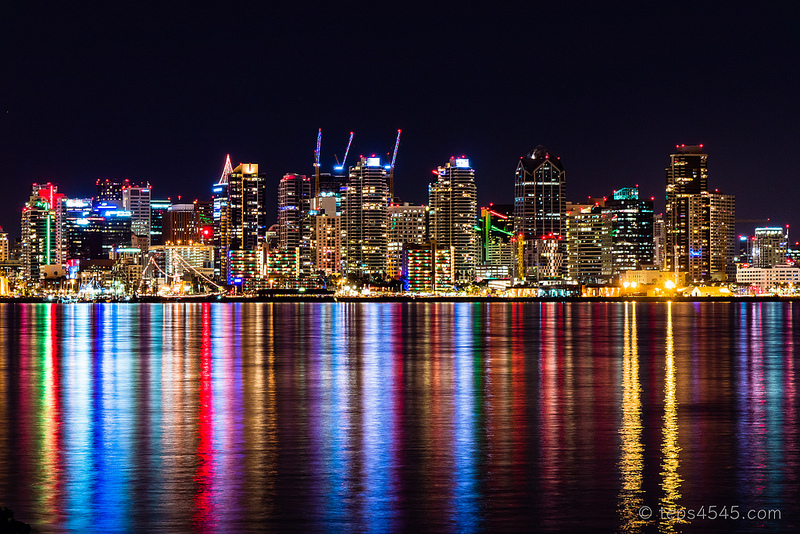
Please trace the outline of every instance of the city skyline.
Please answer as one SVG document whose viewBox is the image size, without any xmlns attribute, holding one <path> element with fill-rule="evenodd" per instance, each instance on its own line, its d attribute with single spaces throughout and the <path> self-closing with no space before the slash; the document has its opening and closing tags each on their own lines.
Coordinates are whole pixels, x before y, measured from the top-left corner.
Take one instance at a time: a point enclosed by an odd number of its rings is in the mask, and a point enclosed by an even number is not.
<svg viewBox="0 0 800 534">
<path fill-rule="evenodd" d="M 397 196 L 412 203 L 423 203 L 430 172 L 452 155 L 468 154 L 477 171 L 478 203 L 503 202 L 511 193 L 514 168 L 520 156 L 540 143 L 563 158 L 570 178 L 569 201 L 609 192 L 593 190 L 599 182 L 611 190 L 637 183 L 644 197 L 656 196 L 656 212 L 663 212 L 664 153 L 676 144 L 704 144 L 710 155 L 710 179 L 724 192 L 750 201 L 739 205 L 739 218 L 799 224 L 790 194 L 800 162 L 793 145 L 799 108 L 795 93 L 799 74 L 785 67 L 798 60 L 797 11 L 789 6 L 770 6 L 757 10 L 715 9 L 712 5 L 662 11 L 655 6 L 597 6 L 585 10 L 537 5 L 526 14 L 537 24 L 535 33 L 515 9 L 470 7 L 385 8 L 330 7 L 308 12 L 287 6 L 182 11 L 174 7 L 48 6 L 30 5 L 3 6 L 4 75 L 0 88 L 0 184 L 8 191 L 18 183 L 52 182 L 79 196 L 87 196 L 95 179 L 110 177 L 157 184 L 156 197 L 200 198 L 219 173 L 220 159 L 231 152 L 236 160 L 258 162 L 270 183 L 289 173 L 311 174 L 317 128 L 323 128 L 321 163 L 329 167 L 342 157 L 351 131 L 356 132 L 348 160 L 373 153 L 384 158 L 392 151 L 397 127 L 404 129 L 396 167 Z M 13 233 L 24 194 L 3 200 L 0 224 Z M 770 164 L 765 167 L 752 153 L 767 153 Z M 453 35 L 442 39 L 444 28 L 453 28 Z M 508 184 L 505 190 L 487 184 Z"/>
</svg>

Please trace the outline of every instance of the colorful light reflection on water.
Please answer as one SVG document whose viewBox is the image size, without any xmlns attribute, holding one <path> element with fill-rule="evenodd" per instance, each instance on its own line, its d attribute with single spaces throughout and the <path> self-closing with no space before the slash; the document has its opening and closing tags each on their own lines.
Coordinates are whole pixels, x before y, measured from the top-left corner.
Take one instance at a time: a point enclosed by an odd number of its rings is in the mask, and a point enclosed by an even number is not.
<svg viewBox="0 0 800 534">
<path fill-rule="evenodd" d="M 520 304 L 438 303 L 88 305 L 0 304 L 0 503 L 43 531 L 241 531 L 280 530 L 374 531 L 599 530 L 633 532 L 773 529 L 790 531 L 797 526 L 798 465 L 800 461 L 795 320 L 799 305 L 766 302 L 753 304 L 563 303 Z M 696 508 L 713 504 L 782 511 L 781 520 L 740 522 L 666 519 L 658 515 L 658 506 Z M 648 521 L 637 513 L 645 504 L 657 511 Z"/>
</svg>

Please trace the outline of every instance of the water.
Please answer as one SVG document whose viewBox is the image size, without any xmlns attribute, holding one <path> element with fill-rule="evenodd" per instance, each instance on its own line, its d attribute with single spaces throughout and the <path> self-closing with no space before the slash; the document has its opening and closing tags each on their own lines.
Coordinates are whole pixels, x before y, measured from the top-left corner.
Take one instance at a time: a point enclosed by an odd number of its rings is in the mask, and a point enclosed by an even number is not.
<svg viewBox="0 0 800 534">
<path fill-rule="evenodd" d="M 796 320 L 800 324 L 800 304 L 768 303 L 294 303 L 100 304 L 94 305 L 0 304 L 0 503 L 43 532 L 413 531 L 619 531 L 623 532 L 794 531 L 798 528 L 800 438 Z M 707 517 L 681 520 L 661 513 L 697 513 L 702 505 Z M 771 514 L 763 520 L 731 519 L 732 512 Z M 712 505 L 717 516 L 725 505 L 728 518 L 709 519 Z M 654 510 L 648 521 L 638 514 L 644 505 Z"/>
</svg>

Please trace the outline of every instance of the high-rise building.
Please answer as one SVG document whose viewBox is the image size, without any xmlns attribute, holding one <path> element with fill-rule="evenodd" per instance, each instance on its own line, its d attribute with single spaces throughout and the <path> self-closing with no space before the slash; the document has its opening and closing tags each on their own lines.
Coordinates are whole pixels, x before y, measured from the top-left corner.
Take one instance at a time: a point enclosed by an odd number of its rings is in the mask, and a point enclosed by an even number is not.
<svg viewBox="0 0 800 534">
<path fill-rule="evenodd" d="M 63 256 L 61 215 L 60 202 L 64 195 L 57 192 L 57 186 L 49 183 L 41 185 L 34 182 L 30 198 L 23 208 L 21 220 L 21 258 L 25 277 L 30 280 L 36 281 L 40 279 L 41 268 L 50 265 L 62 264 L 64 260 Z"/>
<path fill-rule="evenodd" d="M 736 280 L 736 269 L 734 260 L 736 252 L 735 215 L 735 197 L 731 195 L 725 195 L 716 191 L 708 193 L 709 200 L 710 256 L 710 271 L 712 275 L 718 277 L 725 273 L 727 280 Z"/>
<path fill-rule="evenodd" d="M 452 247 L 454 255 L 453 260 L 455 281 L 470 282 L 475 281 L 476 269 L 480 255 L 478 235 L 475 229 L 477 221 L 477 191 L 475 183 L 475 173 L 466 157 L 452 158 L 443 166 L 437 169 L 437 181 L 429 185 L 429 227 L 430 238 L 435 241 L 438 249 L 446 249 Z"/>
<path fill-rule="evenodd" d="M 513 276 L 514 258 L 514 219 L 513 215 L 514 209 L 513 204 L 490 204 L 489 208 L 484 206 L 480 210 L 481 216 L 478 222 L 480 251 L 480 262 L 477 268 L 477 275 L 479 279 L 509 279 Z"/>
<path fill-rule="evenodd" d="M 665 245 L 666 235 L 665 233 L 664 214 L 654 214 L 653 221 L 653 262 L 656 269 L 660 271 L 665 269 Z"/>
<path fill-rule="evenodd" d="M 380 163 L 380 159 L 376 157 L 363 157 L 350 169 L 349 176 L 342 203 L 343 245 L 345 274 L 381 278 L 385 276 L 387 260 L 388 222 L 388 199 L 389 193 L 386 170 Z"/>
<path fill-rule="evenodd" d="M 396 278 L 402 274 L 402 259 L 403 243 L 422 244 L 426 240 L 425 218 L 426 206 L 404 203 L 400 205 L 393 204 L 388 206 L 389 218 L 389 223 L 387 277 Z"/>
<path fill-rule="evenodd" d="M 126 185 L 122 186 L 122 209 L 131 212 L 131 230 L 137 245 L 142 251 L 146 253 L 149 247 L 151 239 L 151 189 L 149 184 L 141 185 Z"/>
<path fill-rule="evenodd" d="M 314 216 L 315 269 L 323 272 L 328 275 L 341 271 L 341 253 L 342 245 L 341 216 L 335 214 L 335 210 L 331 216 L 326 213 Z"/>
<path fill-rule="evenodd" d="M 0 226 L 0 262 L 5 262 L 9 260 L 9 248 L 8 235 Z"/>
<path fill-rule="evenodd" d="M 123 201 L 122 191 L 124 185 L 127 185 L 128 180 L 122 181 L 115 179 L 98 179 L 96 182 L 96 196 L 95 200 L 98 202 L 117 203 L 116 206 L 121 207 L 120 203 Z"/>
<path fill-rule="evenodd" d="M 258 164 L 242 163 L 228 171 L 230 166 L 228 161 L 220 181 L 213 186 L 213 204 L 215 257 L 220 260 L 215 266 L 215 274 L 227 284 L 232 284 L 231 279 L 240 277 L 231 275 L 229 258 L 234 250 L 255 252 L 259 241 L 263 241 L 267 232 L 265 209 L 265 174 L 259 173 Z M 248 254 L 239 254 L 237 258 L 249 258 Z"/>
<path fill-rule="evenodd" d="M 733 275 L 735 203 L 734 196 L 708 191 L 708 173 L 707 158 L 702 145 L 693 146 L 679 145 L 670 157 L 670 164 L 666 171 L 666 212 L 664 217 L 666 238 L 664 252 L 665 270 L 687 273 L 688 280 L 699 280 Z"/>
<path fill-rule="evenodd" d="M 258 164 L 243 163 L 235 167 L 228 178 L 228 205 L 229 219 L 230 249 L 255 250 L 258 242 L 263 239 L 267 229 L 265 210 L 265 174 L 259 173 Z"/>
<path fill-rule="evenodd" d="M 638 270 L 644 266 L 653 264 L 653 201 L 639 198 L 638 186 L 619 189 L 613 193 L 613 198 L 605 201 L 603 211 L 610 216 L 612 227 L 611 233 L 612 245 L 612 269 L 614 274 L 629 270 Z"/>
<path fill-rule="evenodd" d="M 568 274 L 570 279 L 582 283 L 601 283 L 609 281 L 612 275 L 612 216 L 606 212 L 600 203 L 584 204 L 577 204 L 567 203 L 567 232 Z"/>
<path fill-rule="evenodd" d="M 304 230 L 308 230 L 304 220 L 309 217 L 309 213 L 311 209 L 312 191 L 312 182 L 309 177 L 298 174 L 285 174 L 278 184 L 278 229 L 279 247 L 283 250 L 295 250 L 305 246 L 304 239 Z"/>
<path fill-rule="evenodd" d="M 752 267 L 769 268 L 786 263 L 789 241 L 788 232 L 788 228 L 774 227 L 760 227 L 755 229 L 755 235 L 753 236 L 751 248 L 752 260 Z"/>
<path fill-rule="evenodd" d="M 198 214 L 195 208 L 195 204 L 184 203 L 186 204 L 174 204 L 169 207 L 163 221 L 163 234 L 165 243 L 181 245 L 198 242 L 200 239 Z"/>
<path fill-rule="evenodd" d="M 171 200 L 167 199 L 152 199 L 150 202 L 150 246 L 164 245 L 166 241 L 163 234 L 164 220 L 166 214 L 172 204 Z"/>
<path fill-rule="evenodd" d="M 666 202 L 665 225 L 666 230 L 665 263 L 666 270 L 687 272 L 689 280 L 700 280 L 710 274 L 710 209 L 707 193 L 708 173 L 707 156 L 703 151 L 702 145 L 694 146 L 676 145 L 676 152 L 670 156 L 670 164 L 666 171 Z"/>
<path fill-rule="evenodd" d="M 436 242 L 431 241 L 421 244 L 406 243 L 403 248 L 402 277 L 405 292 L 422 293 L 442 292 L 451 290 L 456 282 L 455 278 L 453 260 L 453 247 L 439 248 Z"/>
<path fill-rule="evenodd" d="M 516 170 L 515 183 L 514 230 L 517 241 L 517 276 L 522 279 L 531 278 L 539 279 L 560 278 L 566 273 L 566 245 L 564 241 L 566 234 L 566 185 L 564 169 L 559 157 L 553 155 L 544 146 L 538 146 L 521 158 Z"/>
</svg>

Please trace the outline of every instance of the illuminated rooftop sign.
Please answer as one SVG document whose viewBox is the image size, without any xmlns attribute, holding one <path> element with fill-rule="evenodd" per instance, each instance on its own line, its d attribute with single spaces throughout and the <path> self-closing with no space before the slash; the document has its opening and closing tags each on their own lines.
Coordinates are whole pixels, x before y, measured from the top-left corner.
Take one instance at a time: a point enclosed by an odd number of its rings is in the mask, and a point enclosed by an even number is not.
<svg viewBox="0 0 800 534">
<path fill-rule="evenodd" d="M 380 167 L 380 158 L 376 157 L 370 157 L 366 158 L 367 162 L 366 165 L 372 167 Z"/>
<path fill-rule="evenodd" d="M 468 158 L 456 158 L 455 161 L 455 166 L 461 168 L 469 168 L 470 166 L 470 162 Z"/>
</svg>

